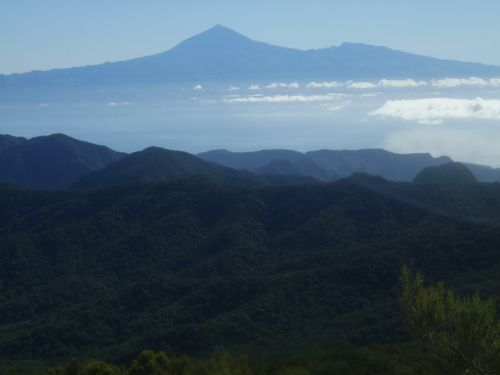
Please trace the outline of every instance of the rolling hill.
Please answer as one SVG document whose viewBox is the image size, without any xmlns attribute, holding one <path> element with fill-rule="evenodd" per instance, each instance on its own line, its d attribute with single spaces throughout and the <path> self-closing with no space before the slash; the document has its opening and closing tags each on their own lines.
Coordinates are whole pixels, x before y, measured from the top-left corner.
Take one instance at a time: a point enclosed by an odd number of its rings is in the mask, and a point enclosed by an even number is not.
<svg viewBox="0 0 500 375">
<path fill-rule="evenodd" d="M 54 134 L 47 136 L 35 137 L 10 147 L 0 154 L 0 181 L 8 182 L 25 188 L 34 189 L 52 190 L 68 188 L 87 173 L 102 168 L 112 162 L 121 158 L 124 154 L 112 150 L 107 147 L 81 141 L 62 134 Z"/>
<path fill-rule="evenodd" d="M 424 169 L 417 175 L 413 181 L 414 183 L 439 184 L 472 184 L 477 183 L 477 180 L 470 170 L 466 166 L 461 163 L 453 162 L 433 167 L 428 167 Z"/>
<path fill-rule="evenodd" d="M 247 186 L 287 185 L 315 183 L 312 178 L 301 176 L 260 176 L 248 171 L 240 171 L 207 162 L 191 154 L 185 152 L 168 150 L 157 147 L 150 147 L 144 150 L 130 154 L 115 162 L 99 170 L 85 176 L 73 186 L 78 189 L 92 189 L 152 182 L 171 182 L 196 177 L 202 177 L 205 183 L 209 180 L 213 183 L 229 183 Z"/>
</svg>

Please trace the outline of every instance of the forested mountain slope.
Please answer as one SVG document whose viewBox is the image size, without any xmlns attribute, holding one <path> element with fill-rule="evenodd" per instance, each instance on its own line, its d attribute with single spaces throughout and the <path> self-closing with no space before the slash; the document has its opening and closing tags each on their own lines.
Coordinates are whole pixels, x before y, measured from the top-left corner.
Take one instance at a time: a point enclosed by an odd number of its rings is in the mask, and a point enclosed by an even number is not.
<svg viewBox="0 0 500 375">
<path fill-rule="evenodd" d="M 119 360 L 129 358 L 144 348 L 160 349 L 180 353 L 205 353 L 222 346 L 258 352 L 280 350 L 312 344 L 326 345 L 388 342 L 408 338 L 402 326 L 397 287 L 401 264 L 407 264 L 422 271 L 429 280 L 444 280 L 461 291 L 494 295 L 500 262 L 500 187 L 496 184 L 477 184 L 465 187 L 443 185 L 431 193 L 426 184 L 393 183 L 377 178 L 356 176 L 328 185 L 253 189 L 204 183 L 199 177 L 194 184 L 184 181 L 166 184 L 147 184 L 96 191 L 31 192 L 5 186 L 0 189 L 0 352 L 4 358 L 64 359 L 74 356 L 106 357 Z M 452 209 L 461 206 L 470 213 L 460 217 Z"/>
</svg>

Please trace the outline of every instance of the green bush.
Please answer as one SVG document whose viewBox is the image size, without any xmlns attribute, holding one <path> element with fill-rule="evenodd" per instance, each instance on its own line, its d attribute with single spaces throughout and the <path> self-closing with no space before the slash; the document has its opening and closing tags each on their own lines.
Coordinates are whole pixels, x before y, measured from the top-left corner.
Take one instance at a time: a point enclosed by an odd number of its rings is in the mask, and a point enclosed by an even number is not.
<svg viewBox="0 0 500 375">
<path fill-rule="evenodd" d="M 422 344 L 433 360 L 443 373 L 456 375 L 460 374 L 477 375 L 493 375 L 500 374 L 500 323 L 497 317 L 494 299 L 482 299 L 478 294 L 471 296 L 461 297 L 446 288 L 442 282 L 432 286 L 425 287 L 423 278 L 418 274 L 413 278 L 409 270 L 405 268 L 402 273 L 402 298 L 406 313 L 408 327 L 416 339 Z"/>
</svg>

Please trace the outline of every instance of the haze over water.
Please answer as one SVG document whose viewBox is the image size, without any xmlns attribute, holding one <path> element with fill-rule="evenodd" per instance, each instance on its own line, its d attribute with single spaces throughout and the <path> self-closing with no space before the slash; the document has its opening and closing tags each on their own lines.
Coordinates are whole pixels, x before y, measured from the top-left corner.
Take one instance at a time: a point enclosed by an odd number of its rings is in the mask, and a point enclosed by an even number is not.
<svg viewBox="0 0 500 375">
<path fill-rule="evenodd" d="M 377 81 L 372 88 L 362 84 L 333 88 L 311 87 L 311 82 L 296 82 L 298 87 L 274 87 L 277 83 L 265 82 L 224 84 L 199 82 L 195 84 L 162 87 L 155 90 L 134 88 L 107 91 L 65 98 L 48 95 L 45 100 L 37 98 L 29 102 L 0 103 L 0 116 L 2 120 L 2 132 L 28 137 L 59 132 L 124 151 L 135 151 L 151 145 L 196 152 L 219 148 L 242 151 L 272 148 L 284 148 L 304 151 L 325 148 L 338 149 L 383 148 L 397 152 L 430 152 L 435 155 L 448 155 L 455 159 L 498 166 L 500 131 L 497 126 L 500 115 L 500 85 L 459 84 L 455 87 L 436 87 L 430 82 L 420 87 L 381 87 Z"/>
</svg>

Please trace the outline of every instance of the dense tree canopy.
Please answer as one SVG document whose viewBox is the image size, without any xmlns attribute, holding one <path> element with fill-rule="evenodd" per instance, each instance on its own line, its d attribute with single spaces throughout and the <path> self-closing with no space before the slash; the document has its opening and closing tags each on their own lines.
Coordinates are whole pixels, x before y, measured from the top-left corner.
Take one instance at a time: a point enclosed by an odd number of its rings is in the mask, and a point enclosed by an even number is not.
<svg viewBox="0 0 500 375">
<path fill-rule="evenodd" d="M 72 357 L 101 358 L 128 364 L 142 349 L 164 350 L 172 354 L 206 355 L 219 347 L 227 347 L 236 352 L 277 354 L 309 346 L 360 345 L 401 341 L 409 338 L 404 327 L 398 299 L 398 283 L 401 264 L 409 264 L 423 271 L 430 280 L 443 280 L 461 292 L 481 291 L 484 295 L 494 295 L 500 260 L 499 250 L 500 188 L 494 184 L 432 187 L 401 184 L 360 176 L 328 185 L 251 189 L 189 180 L 167 184 L 147 184 L 97 191 L 49 192 L 27 192 L 6 186 L 0 187 L 0 352 L 3 359 L 67 360 Z"/>
</svg>

